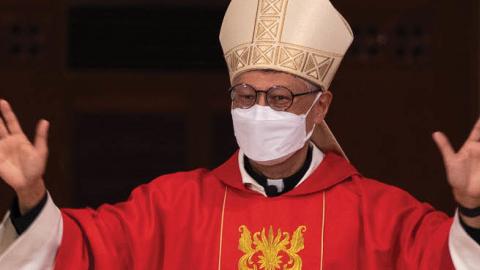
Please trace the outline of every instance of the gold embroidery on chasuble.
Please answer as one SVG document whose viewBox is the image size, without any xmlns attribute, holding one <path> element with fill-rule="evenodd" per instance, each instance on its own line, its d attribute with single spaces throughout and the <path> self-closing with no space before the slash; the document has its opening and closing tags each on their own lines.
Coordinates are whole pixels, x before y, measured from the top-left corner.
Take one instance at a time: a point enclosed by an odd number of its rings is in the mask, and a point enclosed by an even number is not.
<svg viewBox="0 0 480 270">
<path fill-rule="evenodd" d="M 303 234 L 306 230 L 306 226 L 300 226 L 293 232 L 291 237 L 289 232 L 283 232 L 280 228 L 275 235 L 272 226 L 270 226 L 267 234 L 264 227 L 260 232 L 251 233 L 247 226 L 243 225 L 238 228 L 241 234 L 239 241 L 239 249 L 245 254 L 239 259 L 238 266 L 238 270 L 255 270 L 259 269 L 268 270 L 302 270 L 302 260 L 298 253 L 304 249 L 304 239 Z"/>
</svg>

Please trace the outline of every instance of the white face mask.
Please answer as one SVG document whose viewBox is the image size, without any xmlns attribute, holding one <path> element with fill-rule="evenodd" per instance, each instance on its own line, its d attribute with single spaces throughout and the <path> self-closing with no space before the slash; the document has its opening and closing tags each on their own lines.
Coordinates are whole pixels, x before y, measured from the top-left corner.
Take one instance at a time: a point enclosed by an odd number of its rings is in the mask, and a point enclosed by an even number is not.
<svg viewBox="0 0 480 270">
<path fill-rule="evenodd" d="M 231 110 L 235 136 L 240 149 L 244 152 L 247 157 L 260 164 L 265 165 L 271 165 L 278 164 L 286 160 L 305 145 L 313 133 L 315 125 L 307 135 L 306 128 L 306 117 L 318 100 L 322 93 L 320 92 L 307 112 L 301 115 L 283 111 L 275 111 L 269 106 L 263 106 L 256 104 L 250 108 L 246 109 L 236 108 Z"/>
</svg>

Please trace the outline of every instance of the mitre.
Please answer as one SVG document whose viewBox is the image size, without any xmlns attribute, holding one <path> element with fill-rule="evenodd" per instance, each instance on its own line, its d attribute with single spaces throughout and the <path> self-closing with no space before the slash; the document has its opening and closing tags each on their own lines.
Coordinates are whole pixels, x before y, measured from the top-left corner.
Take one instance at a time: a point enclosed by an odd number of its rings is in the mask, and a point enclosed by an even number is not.
<svg viewBox="0 0 480 270">
<path fill-rule="evenodd" d="M 349 25 L 339 12 L 335 9 L 329 0 L 232 0 L 226 12 L 220 32 L 220 40 L 229 71 L 231 82 L 237 76 L 244 72 L 251 70 L 266 69 L 286 72 L 300 77 L 311 82 L 324 90 L 328 90 L 342 59 L 353 40 L 353 34 Z M 334 151 L 345 156 L 343 151 L 325 122 L 316 127 L 311 140 L 323 151 Z"/>
</svg>

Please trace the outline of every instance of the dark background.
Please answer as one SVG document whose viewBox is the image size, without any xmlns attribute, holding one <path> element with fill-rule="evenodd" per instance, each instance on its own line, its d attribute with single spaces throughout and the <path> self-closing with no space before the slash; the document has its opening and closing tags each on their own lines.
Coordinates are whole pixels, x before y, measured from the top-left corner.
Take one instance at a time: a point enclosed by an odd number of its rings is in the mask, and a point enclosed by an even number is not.
<svg viewBox="0 0 480 270">
<path fill-rule="evenodd" d="M 164 173 L 203 167 L 213 168 L 229 157 L 236 148 L 229 111 L 227 70 L 222 58 L 218 35 L 227 0 L 194 1 L 86 0 L 1 0 L 0 5 L 0 97 L 8 99 L 13 105 L 26 131 L 32 135 L 37 120 L 42 117 L 51 121 L 50 155 L 46 178 L 48 187 L 57 204 L 64 207 L 98 206 L 101 202 L 115 202 L 126 199 L 132 188 Z M 444 130 L 456 147 L 460 146 L 477 118 L 479 104 L 478 65 L 479 10 L 478 1 L 424 0 L 385 1 L 381 0 L 332 0 L 334 4 L 352 25 L 356 38 L 332 86 L 334 101 L 327 120 L 353 164 L 365 175 L 406 189 L 418 198 L 450 213 L 455 207 L 445 176 L 441 158 L 431 138 L 431 133 L 436 130 Z M 0 185 L 0 212 L 7 210 L 14 194 L 2 181 Z"/>
</svg>

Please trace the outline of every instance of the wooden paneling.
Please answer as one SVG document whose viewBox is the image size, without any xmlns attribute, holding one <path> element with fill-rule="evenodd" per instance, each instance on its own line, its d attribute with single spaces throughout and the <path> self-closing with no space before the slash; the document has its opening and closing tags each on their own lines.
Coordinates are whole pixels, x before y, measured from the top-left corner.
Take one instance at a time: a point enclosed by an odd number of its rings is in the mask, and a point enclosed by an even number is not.
<svg viewBox="0 0 480 270">
<path fill-rule="evenodd" d="M 94 166 L 95 162 L 84 156 L 90 154 L 81 152 L 84 147 L 75 147 L 73 153 L 76 183 L 85 194 L 77 195 L 76 205 L 97 204 L 102 201 L 118 201 L 125 198 L 129 191 L 134 187 L 164 173 L 203 167 L 213 167 L 215 150 L 223 147 L 212 140 L 212 127 L 217 124 L 212 117 L 219 109 L 225 114 L 229 113 L 226 106 L 217 106 L 219 100 L 223 104 L 228 104 L 228 80 L 226 72 L 198 72 L 194 71 L 159 73 L 146 72 L 70 72 L 67 79 L 74 100 L 73 107 L 76 115 L 83 119 L 85 115 L 95 123 L 94 119 L 103 120 L 105 127 L 94 125 L 90 128 L 95 135 L 86 137 L 81 135 L 83 127 L 74 132 L 74 145 L 96 145 L 110 136 L 113 144 L 128 135 L 130 141 L 124 141 L 125 145 L 119 146 L 119 152 L 100 151 L 106 154 L 100 157 L 91 151 L 96 158 L 104 161 L 104 170 Z M 135 151 L 135 144 L 150 145 L 150 153 L 141 152 L 142 147 Z M 121 117 L 125 117 L 124 129 L 116 125 Z M 88 120 L 79 123 L 75 119 L 74 123 L 88 127 Z M 134 130 L 127 126 L 134 122 L 139 122 Z M 118 167 L 118 171 L 112 171 L 110 166 Z M 143 174 L 139 173 L 140 168 L 145 168 Z M 104 142 L 101 147 L 109 147 Z M 94 176 L 94 171 L 98 171 L 98 176 Z M 165 121 L 170 118 L 173 122 Z M 119 160 L 119 155 L 124 158 Z"/>
<path fill-rule="evenodd" d="M 438 1 L 433 5 L 390 9 L 368 8 L 359 9 L 349 5 L 344 7 L 344 12 L 347 18 L 352 17 L 351 21 L 352 25 L 368 25 L 375 29 L 373 40 L 381 39 L 384 43 L 378 54 L 368 57 L 361 57 L 350 52 L 333 85 L 334 101 L 329 117 L 332 128 L 353 162 L 363 174 L 401 187 L 409 191 L 422 200 L 428 201 L 440 209 L 451 210 L 454 205 L 446 179 L 440 156 L 431 138 L 431 133 L 437 130 L 445 131 L 457 147 L 462 143 L 477 117 L 478 111 L 477 99 L 478 83 L 472 70 L 478 70 L 476 53 L 477 43 L 477 15 L 473 15 L 472 10 L 476 10 L 476 2 L 470 1 L 464 5 L 455 5 L 446 1 Z M 396 48 L 403 47 L 408 39 L 412 42 L 424 42 L 425 54 L 419 59 L 396 54 Z M 401 26 L 408 29 L 413 29 L 417 26 L 422 28 L 422 36 L 418 37 L 414 34 L 409 38 L 398 39 L 397 28 Z"/>
<path fill-rule="evenodd" d="M 70 148 L 64 146 L 69 145 L 70 131 L 68 119 L 70 107 L 63 79 L 62 81 L 65 32 L 65 19 L 61 1 L 8 1 L 0 2 L 0 98 L 5 98 L 11 102 L 27 134 L 32 137 L 37 121 L 41 118 L 46 118 L 51 122 L 50 139 L 50 156 L 46 174 L 47 184 L 51 192 L 62 206 L 71 204 L 71 182 L 69 165 L 70 153 Z M 10 204 L 13 193 L 2 181 L 0 185 L 0 213 L 4 212 Z"/>
</svg>

